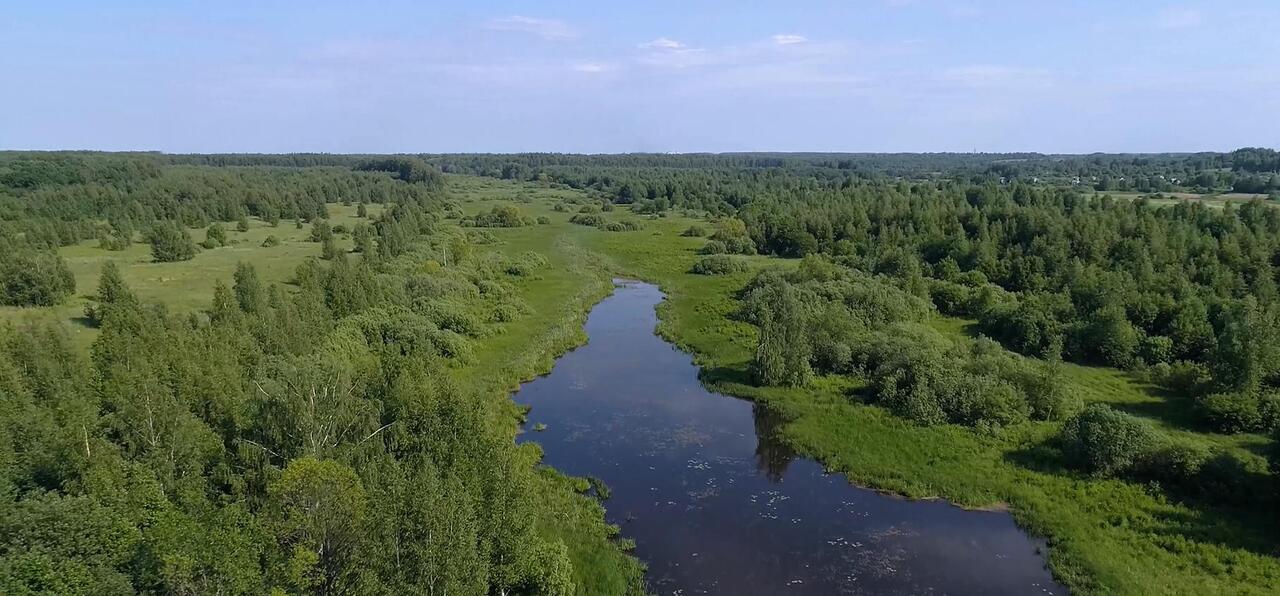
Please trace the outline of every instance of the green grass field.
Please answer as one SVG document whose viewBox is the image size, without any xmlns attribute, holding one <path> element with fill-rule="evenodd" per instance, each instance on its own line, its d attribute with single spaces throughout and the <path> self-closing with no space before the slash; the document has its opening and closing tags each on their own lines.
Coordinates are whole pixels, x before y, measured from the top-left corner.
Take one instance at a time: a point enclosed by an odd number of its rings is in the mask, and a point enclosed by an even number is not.
<svg viewBox="0 0 1280 596">
<path fill-rule="evenodd" d="M 293 221 L 282 221 L 275 228 L 256 218 L 250 218 L 248 232 L 237 232 L 234 223 L 226 224 L 228 246 L 212 249 L 199 249 L 195 257 L 187 262 L 154 263 L 148 243 L 134 243 L 124 251 L 110 251 L 100 248 L 97 239 L 62 248 L 60 252 L 77 280 L 75 296 L 56 308 L 32 308 L 0 307 L 0 319 L 17 322 L 52 318 L 67 322 L 77 344 L 86 346 L 92 342 L 97 332 L 82 323 L 85 306 L 96 291 L 100 272 L 105 262 L 116 261 L 127 283 L 142 298 L 161 302 L 178 312 L 192 312 L 208 308 L 216 282 L 221 281 L 229 285 L 237 264 L 242 261 L 252 262 L 265 283 L 285 282 L 291 278 L 297 266 L 308 258 L 321 256 L 320 244 L 309 241 L 310 225 L 297 229 Z M 361 220 L 356 217 L 357 207 L 334 203 L 327 206 L 330 224 L 350 227 Z M 205 240 L 205 229 L 194 229 L 189 232 L 197 244 Z M 336 237 L 339 246 L 349 249 L 352 243 L 349 233 Z M 262 247 L 263 240 L 274 234 L 281 242 L 277 247 Z M 367 205 L 369 218 L 377 217 L 382 205 Z"/>
<path fill-rule="evenodd" d="M 1229 204 L 1239 205 L 1257 199 L 1267 201 L 1269 196 L 1256 194 L 1238 193 L 1203 194 L 1180 192 L 1170 192 L 1168 193 L 1159 193 L 1159 197 L 1150 200 L 1153 205 L 1174 205 L 1185 201 L 1198 202 L 1213 208 L 1222 208 Z M 1109 191 L 1095 193 L 1100 196 L 1107 195 L 1120 199 L 1133 200 L 1147 196 L 1153 196 L 1148 193 L 1132 192 Z M 1280 206 L 1279 202 L 1269 201 L 1274 206 Z"/>
</svg>

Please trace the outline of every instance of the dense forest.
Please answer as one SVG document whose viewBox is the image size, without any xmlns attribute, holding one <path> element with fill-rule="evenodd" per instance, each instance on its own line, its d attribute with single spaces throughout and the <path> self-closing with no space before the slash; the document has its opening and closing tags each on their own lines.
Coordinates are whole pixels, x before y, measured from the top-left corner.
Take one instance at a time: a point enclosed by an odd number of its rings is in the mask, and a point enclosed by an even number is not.
<svg viewBox="0 0 1280 596">
<path fill-rule="evenodd" d="M 654 201 L 715 211 L 726 204 L 736 206 L 778 184 L 778 176 L 787 178 L 786 185 L 813 180 L 824 186 L 847 184 L 855 180 L 955 181 L 1041 184 L 1099 191 L 1169 192 L 1177 191 L 1210 192 L 1231 191 L 1254 194 L 1280 193 L 1280 153 L 1270 149 L 1246 148 L 1229 153 L 1048 155 L 1030 153 L 1008 154 L 849 154 L 793 153 L 574 155 L 552 154 L 422 155 L 445 172 L 556 183 L 596 191 L 620 203 Z"/>
<path fill-rule="evenodd" d="M 572 594 L 575 574 L 566 543 L 534 528 L 544 508 L 534 488 L 536 456 L 512 443 L 514 414 L 453 383 L 447 369 L 472 358 L 472 341 L 529 312 L 511 288 L 546 265 L 539 255 L 472 254 L 469 236 L 440 223 L 445 201 L 443 182 L 434 168 L 410 158 L 283 163 L 279 157 L 241 165 L 173 165 L 153 156 L 68 155 L 8 156 L 2 167 L 4 184 L 0 285 L 6 303 L 33 306 L 56 304 L 73 291 L 94 294 L 85 321 L 99 331 L 87 355 L 72 345 L 66 328 L 56 324 L 0 324 L 0 592 L 7 594 L 278 593 Z M 151 241 L 155 261 L 191 259 L 190 227 L 210 226 L 207 243 L 218 244 L 248 213 L 272 225 L 309 223 L 326 260 L 304 261 L 287 285 L 264 284 L 252 263 L 241 262 L 231 285 L 219 284 L 202 313 L 176 313 L 133 292 L 113 261 L 104 266 L 96 288 L 75 288 L 53 247 L 86 239 Z M 324 204 L 345 201 L 386 205 L 381 215 L 357 226 L 355 253 L 333 248 Z"/>
</svg>

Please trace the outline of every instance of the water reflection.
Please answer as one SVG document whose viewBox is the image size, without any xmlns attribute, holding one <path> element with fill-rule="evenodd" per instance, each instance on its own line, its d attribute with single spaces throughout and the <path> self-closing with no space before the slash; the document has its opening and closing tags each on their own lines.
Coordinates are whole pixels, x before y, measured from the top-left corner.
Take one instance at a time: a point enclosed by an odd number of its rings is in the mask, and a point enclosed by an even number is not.
<svg viewBox="0 0 1280 596">
<path fill-rule="evenodd" d="M 752 410 L 754 427 L 757 444 L 755 449 L 757 468 L 772 482 L 777 483 L 781 482 L 790 464 L 796 455 L 795 451 L 778 438 L 777 430 L 784 421 L 781 415 L 760 404 L 752 404 Z"/>
<path fill-rule="evenodd" d="M 653 285 L 628 282 L 593 310 L 586 325 L 589 344 L 562 357 L 551 374 L 522 386 L 516 400 L 533 406 L 528 425 L 546 424 L 544 431 L 525 433 L 520 439 L 540 442 L 546 463 L 573 475 L 600 477 L 611 489 L 607 516 L 636 542 L 636 554 L 648 564 L 650 589 L 658 594 L 998 594 L 1065 593 L 1047 574 L 1037 544 L 1020 532 L 1006 513 L 966 511 L 938 501 L 906 501 L 849 485 L 841 475 L 828 475 L 815 461 L 799 457 L 776 439 L 780 416 L 748 402 L 706 391 L 690 358 L 656 336 L 654 307 L 663 297 Z"/>
</svg>

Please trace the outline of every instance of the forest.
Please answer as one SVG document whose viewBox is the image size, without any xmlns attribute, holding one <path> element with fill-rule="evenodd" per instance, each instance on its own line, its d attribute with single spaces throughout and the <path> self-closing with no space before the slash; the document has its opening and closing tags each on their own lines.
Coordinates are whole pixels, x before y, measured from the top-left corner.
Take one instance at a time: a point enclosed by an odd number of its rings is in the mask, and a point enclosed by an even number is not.
<svg viewBox="0 0 1280 596">
<path fill-rule="evenodd" d="M 56 323 L 0 324 L 0 586 L 5 594 L 50 593 L 280 593 L 571 594 L 576 576 L 565 541 L 535 526 L 552 507 L 537 495 L 549 489 L 532 453 L 513 444 L 514 414 L 455 381 L 450 370 L 473 359 L 473 343 L 530 311 L 512 288 L 548 264 L 536 253 L 507 257 L 470 250 L 480 240 L 443 225 L 444 184 L 435 169 L 411 157 L 287 163 L 278 158 L 243 166 L 172 164 L 148 156 L 54 155 L 6 157 L 1 285 L 5 304 L 34 307 L 57 304 L 76 292 L 92 295 L 82 322 L 97 332 L 87 354 L 72 344 L 66 326 Z M 191 260 L 197 251 L 219 250 L 250 215 L 263 226 L 307 226 L 323 257 L 301 263 L 286 284 L 264 282 L 251 261 L 240 262 L 230 283 L 219 282 L 200 313 L 175 312 L 134 292 L 113 260 L 104 265 L 95 287 L 77 289 L 55 247 L 96 239 L 107 252 L 135 242 L 149 243 L 155 263 Z M 326 203 L 359 203 L 357 229 L 336 231 L 326 221 Z M 578 506 L 604 537 L 613 533 L 589 507 Z M 205 243 L 195 247 L 188 229 L 207 227 Z M 335 236 L 355 235 L 353 249 L 335 248 Z M 384 206 L 378 217 L 366 216 L 365 204 Z"/>
<path fill-rule="evenodd" d="M 883 410 L 911 429 L 942 429 L 957 441 L 1039 443 L 1034 452 L 1052 493 L 1061 477 L 1084 487 L 1117 487 L 1225 519 L 1261 520 L 1261 557 L 1197 572 L 1214 539 L 1168 546 L 1145 535 L 1135 539 L 1171 551 L 1180 572 L 1212 576 L 1225 591 L 1274 582 L 1280 447 L 1280 153 L 1265 148 L 1226 153 L 1073 156 L 1032 154 L 202 155 L 0 152 L 0 304 L 20 310 L 51 308 L 88 295 L 81 324 L 95 333 L 88 351 L 74 345 L 66 321 L 0 323 L 0 593 L 292 593 L 587 594 L 585 550 L 607 548 L 627 592 L 643 593 L 642 571 L 581 481 L 548 478 L 535 453 L 512 442 L 519 413 L 459 379 L 459 368 L 486 365 L 476 352 L 515 323 L 542 317 L 521 292 L 553 269 L 544 253 L 501 247 L 507 230 L 563 236 L 617 261 L 612 270 L 662 281 L 678 304 L 719 304 L 719 295 L 680 288 L 722 287 L 726 312 L 707 327 L 745 325 L 750 346 L 737 393 L 793 403 L 793 423 L 840 425 L 837 415 L 810 421 L 803 402 L 837 385 L 841 406 Z M 281 280 L 266 281 L 250 257 L 192 313 L 140 296 L 113 262 L 103 266 L 92 287 L 78 287 L 64 250 L 85 245 L 108 255 L 146 244 L 151 263 L 187 263 L 207 252 L 228 251 L 250 226 L 300 232 L 316 251 Z M 1082 594 L 1133 591 L 1097 569 L 1087 530 L 1056 525 L 1014 491 L 989 489 L 1062 552 L 1054 573 Z M 1110 404 L 1079 388 L 1080 377 L 1102 369 L 1160 393 L 1157 414 Z M 510 202 L 464 202 L 458 181 L 479 176 L 520 186 Z M 852 438 L 836 433 L 795 441 L 835 468 Z M 553 502 L 573 502 L 590 541 L 545 525 Z M 333 224 L 336 205 L 354 208 L 353 223 Z M 1257 195 L 1213 204 L 1207 197 L 1226 192 Z M 668 334 L 696 336 L 677 319 Z M 675 253 L 674 239 L 696 248 Z"/>
</svg>

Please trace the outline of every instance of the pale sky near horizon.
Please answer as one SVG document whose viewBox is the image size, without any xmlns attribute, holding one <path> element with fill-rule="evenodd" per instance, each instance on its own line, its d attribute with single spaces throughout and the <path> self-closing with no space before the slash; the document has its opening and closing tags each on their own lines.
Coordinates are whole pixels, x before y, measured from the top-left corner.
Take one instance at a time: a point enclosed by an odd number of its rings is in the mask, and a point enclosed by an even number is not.
<svg viewBox="0 0 1280 596">
<path fill-rule="evenodd" d="M 1243 146 L 1280 147 L 1280 1 L 876 0 L 761 2 L 655 0 L 623 4 L 584 0 L 531 2 L 142 1 L 88 2 L 7 0 L 0 22 L 0 149 L 158 150 L 172 152 L 325 152 L 944 151 L 1134 152 L 1228 150 Z"/>
</svg>

